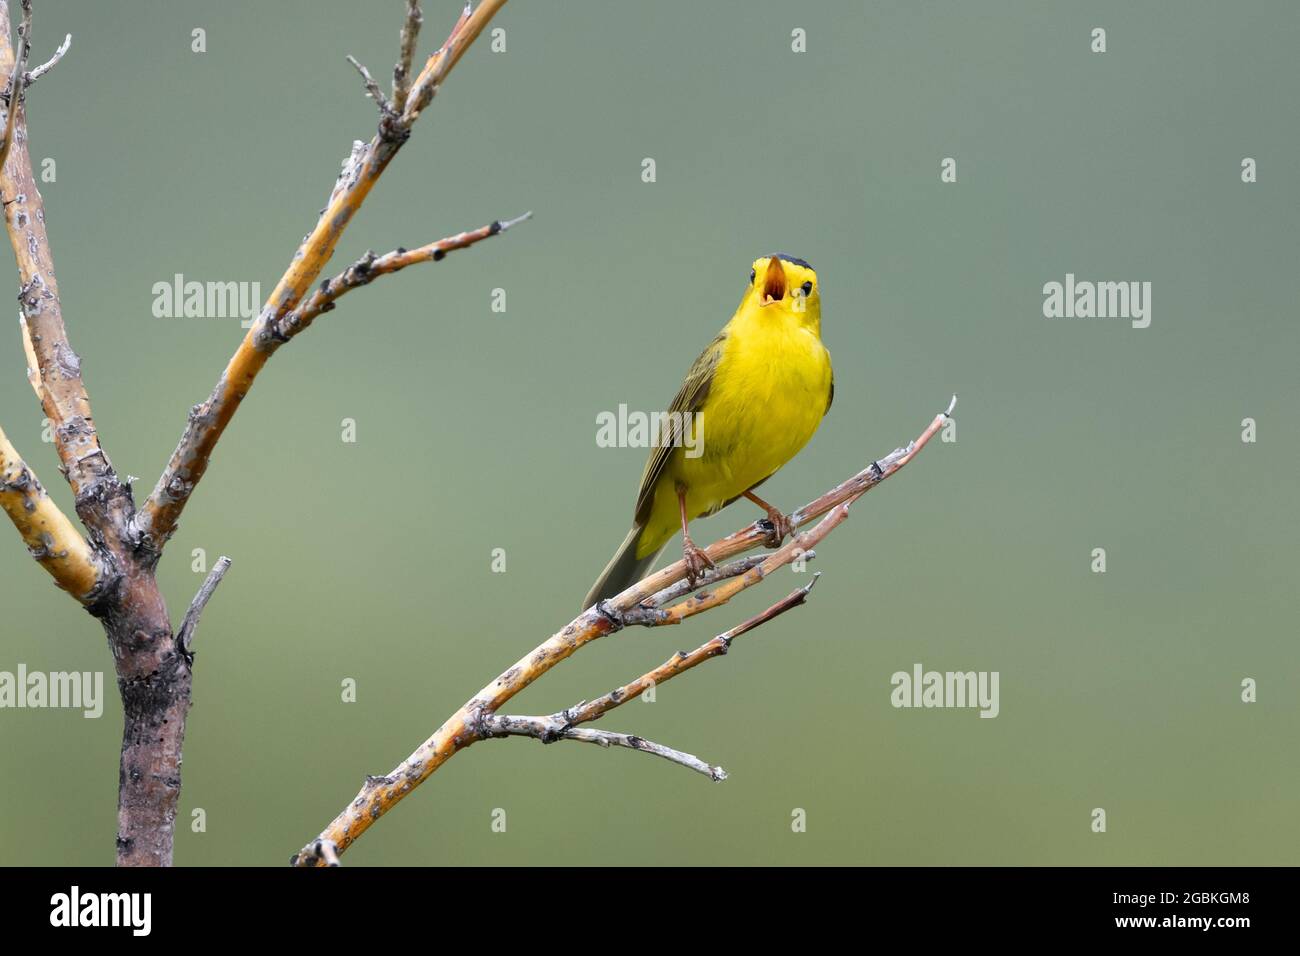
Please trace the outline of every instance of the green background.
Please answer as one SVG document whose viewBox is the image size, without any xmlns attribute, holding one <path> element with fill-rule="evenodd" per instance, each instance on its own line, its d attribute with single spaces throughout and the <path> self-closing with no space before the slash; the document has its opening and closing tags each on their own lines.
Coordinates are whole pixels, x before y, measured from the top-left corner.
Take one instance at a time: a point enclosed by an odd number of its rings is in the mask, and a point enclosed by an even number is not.
<svg viewBox="0 0 1300 956">
<path fill-rule="evenodd" d="M 453 760 L 348 852 L 348 864 L 1280 864 L 1297 862 L 1296 417 L 1297 8 L 1294 4 L 514 2 L 500 16 L 508 51 L 472 48 L 345 236 L 332 273 L 367 249 L 413 246 L 531 208 L 536 218 L 508 235 L 354 293 L 272 361 L 226 435 L 165 559 L 160 576 L 177 621 L 198 584 L 191 549 L 235 559 L 201 629 L 176 847 L 178 864 L 283 864 L 356 793 L 364 774 L 388 772 L 479 687 L 566 622 L 627 528 L 645 450 L 596 447 L 599 410 L 663 408 L 690 362 L 736 308 L 753 257 L 780 249 L 818 268 L 837 383 L 835 407 L 812 443 L 764 489 L 789 510 L 916 435 L 956 391 L 958 441 L 939 443 L 859 504 L 812 565 L 825 573 L 808 606 L 740 640 L 733 652 L 600 722 L 699 754 L 732 774 L 722 785 L 637 753 L 515 739 L 479 744 Z M 145 493 L 242 334 L 237 319 L 154 319 L 151 285 L 171 278 L 274 283 L 325 200 L 351 140 L 372 135 L 376 117 L 344 55 L 352 52 L 386 82 L 395 52 L 401 2 L 37 3 L 34 60 L 72 31 L 72 52 L 28 98 L 32 157 L 56 159 L 57 182 L 42 185 L 67 321 L 112 461 Z M 109 703 L 97 722 L 72 711 L 0 711 L 0 864 L 111 863 L 121 717 L 102 633 L 11 540 L 0 551 L 0 670 L 105 670 Z M 807 579 L 788 572 L 679 630 L 633 630 L 595 644 L 515 699 L 513 713 L 545 713 L 598 694 L 743 619 Z M 1001 672 L 1001 716 L 891 708 L 889 676 L 913 666 Z M 1153 324 L 1043 318 L 1041 287 L 1065 277 L 1153 282 Z M 0 384 L 0 422 L 61 504 L 71 508 L 27 382 L 16 324 L 9 325 Z M 430 0 L 422 51 L 446 35 L 456 3 Z M 708 541 L 755 517 L 744 501 L 695 530 Z M 1092 27 L 1108 29 L 1108 53 L 1089 52 Z M 1242 678 L 1259 680 L 1259 703 L 1240 702 Z M 1239 181 L 1244 156 L 1259 161 L 1259 183 Z M 942 158 L 957 158 L 959 182 L 939 182 Z M 1092 808 L 1107 809 L 1108 833 L 1090 832 Z M 491 549 L 506 549 L 507 573 L 490 573 Z M 1107 548 L 1108 572 L 1090 572 L 1094 547 Z M 1258 420 L 1258 443 L 1240 441 L 1245 416 Z M 192 28 L 207 30 L 207 53 L 190 52 Z M 358 702 L 340 702 L 340 681 L 357 680 Z M 790 51 L 792 28 L 807 30 L 807 53 Z M 642 158 L 656 159 L 658 182 L 641 182 Z M 507 290 L 507 312 L 490 311 L 491 289 Z M 356 419 L 357 443 L 340 441 L 342 419 Z M 791 832 L 793 809 L 807 811 L 807 833 Z"/>
</svg>

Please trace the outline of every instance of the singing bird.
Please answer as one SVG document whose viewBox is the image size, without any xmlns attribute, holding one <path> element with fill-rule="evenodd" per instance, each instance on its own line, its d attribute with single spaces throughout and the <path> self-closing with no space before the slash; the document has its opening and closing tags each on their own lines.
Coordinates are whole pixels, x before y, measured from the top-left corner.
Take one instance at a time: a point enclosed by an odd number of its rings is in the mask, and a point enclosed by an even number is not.
<svg viewBox="0 0 1300 956">
<path fill-rule="evenodd" d="M 634 525 L 584 600 L 584 609 L 615 595 L 645 576 L 679 527 L 683 537 L 683 554 L 692 584 L 712 561 L 689 537 L 689 520 L 715 513 L 742 496 L 764 509 L 772 528 L 766 544 L 775 548 L 792 530 L 788 517 L 753 492 L 806 445 L 831 407 L 834 388 L 830 354 L 821 341 L 819 284 L 816 273 L 805 260 L 776 254 L 754 261 L 748 286 L 733 318 L 695 361 L 673 402 L 643 473 L 636 502 Z M 673 413 L 687 413 L 697 433 L 681 430 L 669 435 Z"/>
</svg>

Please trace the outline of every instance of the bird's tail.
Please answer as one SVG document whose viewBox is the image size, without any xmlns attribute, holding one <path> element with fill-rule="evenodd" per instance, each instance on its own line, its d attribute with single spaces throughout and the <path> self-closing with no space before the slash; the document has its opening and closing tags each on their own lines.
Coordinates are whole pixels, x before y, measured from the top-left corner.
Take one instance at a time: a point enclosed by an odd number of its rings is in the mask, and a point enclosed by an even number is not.
<svg viewBox="0 0 1300 956">
<path fill-rule="evenodd" d="M 616 595 L 645 576 L 649 571 L 662 551 L 662 546 L 648 556 L 638 559 L 636 555 L 644 529 L 638 525 L 632 528 L 617 551 L 591 588 L 583 603 L 584 611 L 600 601 Z"/>
</svg>

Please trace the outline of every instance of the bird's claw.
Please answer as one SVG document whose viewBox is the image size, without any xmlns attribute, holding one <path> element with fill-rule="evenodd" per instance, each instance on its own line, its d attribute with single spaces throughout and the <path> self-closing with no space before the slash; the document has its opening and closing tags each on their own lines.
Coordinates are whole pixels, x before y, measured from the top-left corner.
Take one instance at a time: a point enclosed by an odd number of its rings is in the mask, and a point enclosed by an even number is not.
<svg viewBox="0 0 1300 956">
<path fill-rule="evenodd" d="M 688 582 L 693 588 L 708 568 L 712 569 L 716 567 L 715 562 L 708 556 L 707 552 L 688 540 L 683 547 L 683 557 L 686 567 Z"/>
<path fill-rule="evenodd" d="M 792 536 L 795 532 L 794 525 L 788 517 L 779 511 L 774 509 L 768 512 L 768 518 L 759 520 L 760 527 L 767 527 L 768 533 L 764 542 L 765 546 L 769 548 L 778 548 L 787 536 Z"/>
</svg>

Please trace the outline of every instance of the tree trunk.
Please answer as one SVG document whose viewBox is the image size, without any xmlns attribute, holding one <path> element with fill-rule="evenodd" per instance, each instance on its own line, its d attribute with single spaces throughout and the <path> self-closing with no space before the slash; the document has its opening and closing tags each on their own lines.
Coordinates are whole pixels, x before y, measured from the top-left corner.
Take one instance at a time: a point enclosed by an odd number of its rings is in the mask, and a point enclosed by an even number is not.
<svg viewBox="0 0 1300 956">
<path fill-rule="evenodd" d="M 31 168 L 23 104 L 28 75 L 23 69 L 30 46 L 30 8 L 24 9 L 17 54 L 11 43 L 8 3 L 0 0 L 0 81 L 8 90 L 0 171 L 0 192 L 4 198 L 4 218 L 19 269 L 20 301 L 29 356 L 29 378 L 52 425 L 55 443 L 75 500 L 76 511 L 86 528 L 94 585 L 76 597 L 103 624 L 113 656 L 125 715 L 120 767 L 117 864 L 170 866 L 173 853 L 173 832 L 180 787 L 181 752 L 191 691 L 190 655 L 178 644 L 154 575 L 161 545 L 135 525 L 136 510 L 129 486 L 120 481 L 98 439 L 81 375 L 81 362 L 67 340 L 45 223 L 44 205 Z"/>
<path fill-rule="evenodd" d="M 152 570 L 131 569 L 122 580 L 119 598 L 104 614 L 103 623 L 114 659 L 124 714 L 119 784 L 117 863 L 121 866 L 169 866 L 172 862 L 175 819 L 181 786 L 181 765 L 186 716 L 190 705 L 192 679 L 189 656 L 179 647 Z"/>
</svg>

